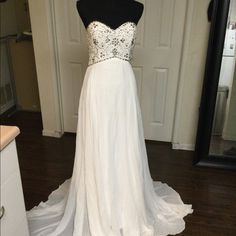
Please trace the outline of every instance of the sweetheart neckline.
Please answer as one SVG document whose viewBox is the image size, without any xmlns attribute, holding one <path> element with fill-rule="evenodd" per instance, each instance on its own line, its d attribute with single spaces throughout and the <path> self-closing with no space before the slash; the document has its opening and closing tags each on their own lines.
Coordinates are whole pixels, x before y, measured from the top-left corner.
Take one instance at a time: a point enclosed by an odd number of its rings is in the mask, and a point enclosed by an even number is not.
<svg viewBox="0 0 236 236">
<path fill-rule="evenodd" d="M 98 23 L 99 23 L 110 29 L 110 30 L 114 32 L 115 31 L 119 29 L 123 26 L 129 23 L 133 24 L 133 26 L 134 24 L 136 28 L 137 26 L 137 24 L 131 21 L 127 21 L 121 24 L 121 25 L 114 29 L 112 28 L 108 25 L 102 22 L 97 20 L 94 20 L 90 22 L 86 28 L 87 31 L 91 25 L 97 22 Z"/>
</svg>

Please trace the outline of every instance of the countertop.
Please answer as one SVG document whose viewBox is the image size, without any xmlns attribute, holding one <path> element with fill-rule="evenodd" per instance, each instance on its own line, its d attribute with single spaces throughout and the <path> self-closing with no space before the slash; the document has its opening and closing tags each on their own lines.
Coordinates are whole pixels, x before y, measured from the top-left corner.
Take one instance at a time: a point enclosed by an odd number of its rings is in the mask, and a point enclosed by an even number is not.
<svg viewBox="0 0 236 236">
<path fill-rule="evenodd" d="M 17 126 L 10 126 L 0 125 L 0 148 L 1 152 L 14 138 L 15 140 L 15 138 L 18 134 L 19 136 L 20 130 Z"/>
</svg>

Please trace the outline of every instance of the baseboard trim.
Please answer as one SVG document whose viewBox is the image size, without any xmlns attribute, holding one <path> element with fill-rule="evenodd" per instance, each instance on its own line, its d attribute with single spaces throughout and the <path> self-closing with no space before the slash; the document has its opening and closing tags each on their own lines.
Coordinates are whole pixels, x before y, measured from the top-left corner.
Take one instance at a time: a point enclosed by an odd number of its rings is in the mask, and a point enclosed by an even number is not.
<svg viewBox="0 0 236 236">
<path fill-rule="evenodd" d="M 185 150 L 194 151 L 195 149 L 195 144 L 184 144 L 176 143 L 172 143 L 172 149 L 181 150 Z"/>
<path fill-rule="evenodd" d="M 44 136 L 48 136 L 52 137 L 61 138 L 63 134 L 62 132 L 58 131 L 51 130 L 47 130 L 43 129 L 42 134 Z"/>
</svg>

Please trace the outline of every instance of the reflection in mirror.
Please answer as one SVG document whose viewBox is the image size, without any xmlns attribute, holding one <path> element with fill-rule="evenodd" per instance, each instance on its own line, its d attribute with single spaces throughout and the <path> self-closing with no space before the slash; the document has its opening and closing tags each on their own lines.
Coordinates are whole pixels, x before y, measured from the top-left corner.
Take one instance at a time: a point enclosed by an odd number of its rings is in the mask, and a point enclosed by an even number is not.
<svg viewBox="0 0 236 236">
<path fill-rule="evenodd" d="M 235 48 L 236 44 L 236 0 L 230 0 L 230 6 L 225 37 L 224 46 L 222 57 L 221 67 L 218 86 L 218 90 L 217 94 L 214 114 L 211 137 L 209 152 L 210 155 L 214 155 L 214 157 L 221 157 L 236 158 L 236 77 L 235 60 L 236 52 Z"/>
</svg>

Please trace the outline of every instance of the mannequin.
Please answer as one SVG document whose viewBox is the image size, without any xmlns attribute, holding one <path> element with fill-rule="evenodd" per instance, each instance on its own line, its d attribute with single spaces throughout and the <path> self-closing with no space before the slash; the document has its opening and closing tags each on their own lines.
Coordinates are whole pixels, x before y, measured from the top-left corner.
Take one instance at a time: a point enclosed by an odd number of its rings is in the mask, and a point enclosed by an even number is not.
<svg viewBox="0 0 236 236">
<path fill-rule="evenodd" d="M 144 7 L 142 3 L 132 0 L 78 0 L 76 4 L 79 14 L 84 24 L 85 28 L 93 21 L 97 20 L 105 24 L 114 30 L 124 23 L 128 21 L 134 22 L 137 26 L 137 24 L 142 15 Z"/>
</svg>

